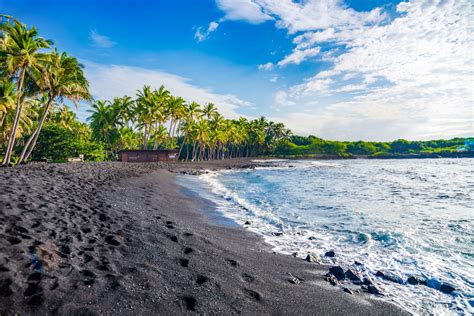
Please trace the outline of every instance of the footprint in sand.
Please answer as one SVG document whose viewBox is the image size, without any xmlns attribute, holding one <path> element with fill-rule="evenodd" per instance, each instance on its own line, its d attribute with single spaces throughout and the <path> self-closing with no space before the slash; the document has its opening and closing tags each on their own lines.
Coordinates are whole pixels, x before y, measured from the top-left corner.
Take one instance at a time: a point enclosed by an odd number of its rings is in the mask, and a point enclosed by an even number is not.
<svg viewBox="0 0 474 316">
<path fill-rule="evenodd" d="M 114 236 L 110 235 L 108 236 L 106 236 L 105 241 L 109 244 L 115 246 L 119 246 L 120 244 L 121 243 L 117 241 Z"/>
<path fill-rule="evenodd" d="M 246 282 L 251 283 L 256 279 L 254 277 L 246 273 L 243 273 L 242 275 L 242 279 Z"/>
<path fill-rule="evenodd" d="M 81 274 L 83 274 L 85 278 L 83 281 L 84 284 L 88 286 L 94 284 L 96 276 L 94 273 L 88 270 L 83 270 L 82 269 Z"/>
<path fill-rule="evenodd" d="M 188 259 L 180 258 L 179 260 L 179 264 L 183 267 L 188 267 L 189 265 L 189 261 Z"/>
<path fill-rule="evenodd" d="M 201 285 L 205 283 L 209 280 L 206 276 L 200 275 L 196 278 L 196 283 L 199 285 Z"/>
<path fill-rule="evenodd" d="M 261 294 L 253 290 L 244 288 L 243 290 L 244 290 L 245 295 L 257 301 L 261 301 L 262 299 L 262 298 Z"/>
<path fill-rule="evenodd" d="M 10 287 L 10 286 L 13 282 L 11 278 L 8 278 L 4 279 L 0 279 L 0 296 L 7 297 L 13 294 L 13 292 Z"/>
<path fill-rule="evenodd" d="M 27 303 L 29 305 L 39 305 L 42 303 L 43 299 L 43 290 L 40 284 L 41 279 L 30 282 L 28 282 L 28 286 L 24 292 L 24 297 L 28 298 Z"/>
<path fill-rule="evenodd" d="M 183 296 L 182 299 L 183 303 L 187 310 L 192 311 L 196 311 L 196 305 L 197 301 L 194 297 L 190 296 Z"/>
</svg>

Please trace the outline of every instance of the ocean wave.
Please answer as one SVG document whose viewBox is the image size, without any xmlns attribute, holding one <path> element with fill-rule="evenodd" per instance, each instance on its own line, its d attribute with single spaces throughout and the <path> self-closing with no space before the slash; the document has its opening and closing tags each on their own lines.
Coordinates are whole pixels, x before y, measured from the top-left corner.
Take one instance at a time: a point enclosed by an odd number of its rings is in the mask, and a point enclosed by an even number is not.
<svg viewBox="0 0 474 316">
<path fill-rule="evenodd" d="M 453 295 L 447 295 L 428 287 L 395 284 L 378 278 L 389 299 L 415 313 L 455 314 L 473 312 L 474 288 L 471 280 L 474 273 L 472 261 L 474 239 L 472 234 L 474 218 L 467 208 L 466 198 L 472 194 L 462 191 L 462 179 L 445 178 L 439 165 L 422 167 L 423 176 L 415 176 L 417 166 L 410 162 L 392 162 L 388 169 L 387 162 L 359 161 L 332 162 L 306 161 L 290 161 L 294 169 L 267 169 L 248 171 L 213 172 L 199 176 L 203 189 L 202 193 L 215 202 L 219 211 L 253 232 L 261 234 L 274 250 L 286 254 L 295 254 L 303 259 L 309 252 L 319 256 L 325 262 L 334 264 L 334 259 L 324 257 L 325 251 L 333 249 L 338 255 L 336 260 L 351 265 L 355 260 L 364 263 L 364 273 L 374 276 L 380 268 L 406 280 L 411 275 L 419 275 L 432 280 L 449 281 L 459 290 Z M 456 200 L 432 198 L 442 194 L 455 196 Z M 462 166 L 466 171 L 456 173 L 462 176 L 469 168 Z M 244 225 L 248 220 L 252 225 Z"/>
</svg>

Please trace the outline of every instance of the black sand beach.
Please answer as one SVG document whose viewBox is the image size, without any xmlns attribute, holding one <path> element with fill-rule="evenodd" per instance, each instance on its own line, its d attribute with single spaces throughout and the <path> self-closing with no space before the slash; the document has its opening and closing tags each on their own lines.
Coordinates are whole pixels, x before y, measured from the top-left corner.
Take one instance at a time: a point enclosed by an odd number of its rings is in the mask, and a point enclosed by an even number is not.
<svg viewBox="0 0 474 316">
<path fill-rule="evenodd" d="M 193 173 L 200 170 L 250 166 L 248 159 L 196 164 L 134 164 L 112 163 L 38 164 L 0 169 L 0 315 L 43 315 L 47 314 L 76 315 L 125 314 L 129 315 L 176 314 L 196 313 L 201 314 L 247 314 L 377 315 L 408 314 L 396 306 L 365 293 L 351 295 L 323 280 L 328 267 L 288 256 L 276 254 L 260 238 L 240 228 L 220 227 L 205 214 L 213 207 L 210 202 L 186 195 L 175 182 L 175 175 L 168 171 Z M 302 280 L 299 284 L 291 284 L 292 275 Z"/>
</svg>

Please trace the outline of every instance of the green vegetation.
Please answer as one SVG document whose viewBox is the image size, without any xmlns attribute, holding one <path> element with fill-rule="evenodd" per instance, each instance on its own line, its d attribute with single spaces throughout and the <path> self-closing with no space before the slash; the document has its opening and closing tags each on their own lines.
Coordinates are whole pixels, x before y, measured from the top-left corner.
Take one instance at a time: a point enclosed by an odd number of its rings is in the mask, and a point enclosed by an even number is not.
<svg viewBox="0 0 474 316">
<path fill-rule="evenodd" d="M 82 68 L 75 57 L 71 57 L 64 53 L 59 53 L 55 50 L 49 52 L 45 50 L 52 46 L 52 41 L 40 37 L 36 28 L 27 26 L 8 16 L 2 15 L 2 21 L 0 25 L 0 68 L 1 94 L 0 119 L 2 123 L 0 127 L 0 144 L 4 151 L 2 165 L 9 165 L 13 158 L 19 163 L 26 162 L 32 154 L 45 123 L 48 119 L 50 110 L 56 101 L 61 101 L 66 98 L 74 102 L 89 99 L 88 83 L 84 76 Z M 18 159 L 15 154 L 19 144 L 15 147 L 17 139 L 27 136 L 22 144 Z"/>
<path fill-rule="evenodd" d="M 211 103 L 201 106 L 195 102 L 187 103 L 180 97 L 174 97 L 162 86 L 157 90 L 152 90 L 148 85 L 138 92 L 134 100 L 127 96 L 108 101 L 98 100 L 93 104 L 89 120 L 94 139 L 105 145 L 104 155 L 109 159 L 114 159 L 118 151 L 122 149 L 179 149 L 181 158 L 185 160 L 205 160 L 255 156 L 262 153 L 273 152 L 277 146 L 288 141 L 291 133 L 283 124 L 271 122 L 262 117 L 258 119 L 250 121 L 244 118 L 237 120 L 226 119 L 217 111 L 215 106 Z"/>
<path fill-rule="evenodd" d="M 134 97 L 124 96 L 108 100 L 92 100 L 88 90 L 88 82 L 83 73 L 83 68 L 73 56 L 51 49 L 52 41 L 41 38 L 34 27 L 29 28 L 13 18 L 3 15 L 0 24 L 0 151 L 4 165 L 48 158 L 56 162 L 63 162 L 70 158 L 82 155 L 88 161 L 115 160 L 118 152 L 123 149 L 177 149 L 181 159 L 194 161 L 243 157 L 268 156 L 301 157 L 331 157 L 348 158 L 356 156 L 380 157 L 397 157 L 401 155 L 448 155 L 456 152 L 473 150 L 473 140 L 460 139 L 414 142 L 399 140 L 392 142 L 350 142 L 328 141 L 313 136 L 305 137 L 293 135 L 283 124 L 269 121 L 263 117 L 251 120 L 242 117 L 234 120 L 224 118 L 212 103 L 201 105 L 173 95 L 163 86 L 156 89 L 145 85 Z M 92 103 L 87 124 L 79 122 L 75 114 L 62 102 L 66 99 L 77 105 L 80 100 Z"/>
<path fill-rule="evenodd" d="M 282 143 L 276 148 L 274 153 L 276 156 L 299 157 L 324 156 L 333 156 L 343 158 L 347 158 L 357 156 L 366 156 L 374 158 L 403 157 L 412 155 L 437 156 L 448 156 L 453 153 L 469 151 L 473 151 L 472 143 L 472 139 L 460 138 L 456 138 L 449 140 L 415 141 L 409 141 L 401 139 L 391 142 L 367 142 L 363 141 L 351 142 L 329 141 L 313 136 L 306 137 L 298 136 L 292 136 L 290 142 Z"/>
</svg>

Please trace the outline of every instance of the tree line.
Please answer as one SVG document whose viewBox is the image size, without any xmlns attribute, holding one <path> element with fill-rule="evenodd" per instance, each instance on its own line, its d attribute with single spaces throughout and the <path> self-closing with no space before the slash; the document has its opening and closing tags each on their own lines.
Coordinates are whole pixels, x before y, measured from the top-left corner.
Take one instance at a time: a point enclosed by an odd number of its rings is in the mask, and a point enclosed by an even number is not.
<svg viewBox="0 0 474 316">
<path fill-rule="evenodd" d="M 292 133 L 282 124 L 269 121 L 262 117 L 251 121 L 242 117 L 237 120 L 225 119 L 217 110 L 216 106 L 212 103 L 208 103 L 202 106 L 195 102 L 186 102 L 183 98 L 173 96 L 163 85 L 158 89 L 153 89 L 149 86 L 145 86 L 137 92 L 135 99 L 125 96 L 108 101 L 99 100 L 92 104 L 91 115 L 88 120 L 90 124 L 94 139 L 105 144 L 104 153 L 107 158 L 113 159 L 119 150 L 140 148 L 145 149 L 178 149 L 180 159 L 195 161 L 255 156 L 259 154 L 272 151 L 280 143 L 288 140 Z"/>
<path fill-rule="evenodd" d="M 459 151 L 466 152 L 470 152 L 474 151 L 474 140 L 471 138 L 454 138 L 449 140 L 411 141 L 400 139 L 391 142 L 343 141 L 335 141 L 325 140 L 311 135 L 307 137 L 294 135 L 290 137 L 290 141 L 281 144 L 275 149 L 273 154 L 277 156 L 294 157 L 311 157 L 312 155 L 321 156 L 329 156 L 341 158 L 348 158 L 360 156 L 365 156 L 373 158 L 382 157 L 395 157 L 403 155 L 448 155 Z"/>
</svg>

